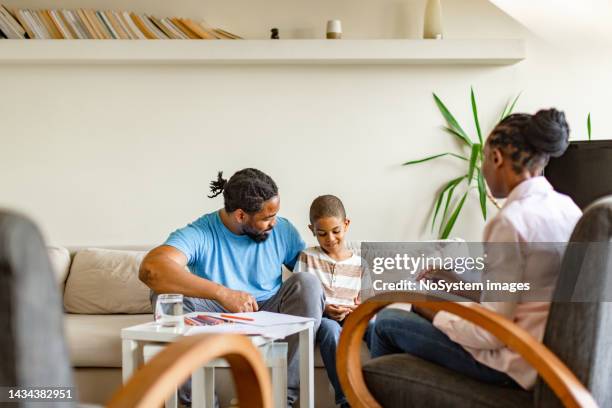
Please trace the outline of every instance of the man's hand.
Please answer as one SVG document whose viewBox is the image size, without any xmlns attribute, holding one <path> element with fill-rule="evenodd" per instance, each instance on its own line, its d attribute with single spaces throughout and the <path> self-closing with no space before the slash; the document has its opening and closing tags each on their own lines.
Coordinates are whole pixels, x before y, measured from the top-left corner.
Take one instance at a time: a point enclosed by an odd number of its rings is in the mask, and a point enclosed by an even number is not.
<svg viewBox="0 0 612 408">
<path fill-rule="evenodd" d="M 352 310 L 351 308 L 347 306 L 330 304 L 326 304 L 324 312 L 329 317 L 334 320 L 338 321 L 342 321 Z"/>
<path fill-rule="evenodd" d="M 243 312 L 254 312 L 258 310 L 257 300 L 250 294 L 246 292 L 233 290 L 225 287 L 222 287 L 217 296 L 217 301 L 230 312 L 234 313 Z"/>
</svg>

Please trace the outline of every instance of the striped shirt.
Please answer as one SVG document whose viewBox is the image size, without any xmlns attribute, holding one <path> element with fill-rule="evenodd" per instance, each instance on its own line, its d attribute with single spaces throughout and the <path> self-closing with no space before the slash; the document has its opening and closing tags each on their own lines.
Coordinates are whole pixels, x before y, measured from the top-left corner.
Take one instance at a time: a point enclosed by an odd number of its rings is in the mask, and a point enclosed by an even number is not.
<svg viewBox="0 0 612 408">
<path fill-rule="evenodd" d="M 355 305 L 355 300 L 360 294 L 362 273 L 361 258 L 353 252 L 351 257 L 342 261 L 337 261 L 327 255 L 320 247 L 316 246 L 305 249 L 299 254 L 298 259 L 294 268 L 294 272 L 304 272 L 311 273 L 317 276 L 322 284 L 326 298 L 326 304 L 351 305 Z"/>
</svg>

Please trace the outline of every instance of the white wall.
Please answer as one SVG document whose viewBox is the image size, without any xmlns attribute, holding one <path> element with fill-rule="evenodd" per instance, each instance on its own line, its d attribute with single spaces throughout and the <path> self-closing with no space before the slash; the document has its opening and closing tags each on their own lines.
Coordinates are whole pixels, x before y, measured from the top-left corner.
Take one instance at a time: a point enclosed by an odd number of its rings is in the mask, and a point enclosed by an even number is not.
<svg viewBox="0 0 612 408">
<path fill-rule="evenodd" d="M 281 187 L 282 214 L 294 222 L 307 240 L 307 210 L 313 197 L 332 192 L 343 199 L 353 221 L 351 239 L 404 240 L 431 238 L 427 225 L 434 194 L 443 181 L 455 176 L 461 167 L 451 159 L 409 168 L 400 167 L 401 162 L 457 147 L 440 128 L 442 121 L 430 96 L 433 90 L 443 98 L 471 132 L 469 85 L 477 90 L 484 127 L 488 129 L 509 97 L 522 90 L 519 108 L 528 112 L 553 105 L 566 111 L 576 138 L 585 138 L 585 116 L 592 111 L 595 137 L 605 138 L 611 127 L 604 122 L 612 82 L 610 57 L 584 44 L 581 50 L 564 50 L 557 44 L 545 44 L 485 0 L 443 0 L 447 38 L 527 38 L 528 54 L 526 61 L 510 67 L 453 66 L 0 66 L 0 206 L 16 208 L 36 218 L 50 241 L 66 245 L 147 244 L 160 243 L 170 231 L 222 205 L 221 199 L 207 199 L 208 184 L 219 169 L 230 175 L 237 169 L 253 165 L 269 173 Z M 16 1 L 4 0 L 5 5 L 24 7 L 78 7 L 131 9 L 165 15 L 179 15 L 206 18 L 209 23 L 252 38 L 266 38 L 269 27 L 278 26 L 283 37 L 322 37 L 326 19 L 342 19 L 346 38 L 416 37 L 421 30 L 422 1 L 380 0 L 376 2 L 269 0 L 255 2 L 183 0 L 173 1 Z M 475 198 L 454 233 L 469 239 L 479 239 L 483 225 Z"/>
</svg>

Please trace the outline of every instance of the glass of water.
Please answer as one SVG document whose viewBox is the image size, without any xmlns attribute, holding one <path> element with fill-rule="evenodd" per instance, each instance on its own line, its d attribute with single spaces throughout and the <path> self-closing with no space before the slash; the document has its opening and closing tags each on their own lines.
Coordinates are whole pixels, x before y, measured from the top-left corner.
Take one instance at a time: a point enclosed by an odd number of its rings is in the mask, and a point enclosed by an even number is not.
<svg viewBox="0 0 612 408">
<path fill-rule="evenodd" d="M 157 299 L 155 314 L 155 321 L 162 326 L 173 327 L 182 326 L 184 317 L 183 308 L 183 294 L 160 294 Z"/>
</svg>

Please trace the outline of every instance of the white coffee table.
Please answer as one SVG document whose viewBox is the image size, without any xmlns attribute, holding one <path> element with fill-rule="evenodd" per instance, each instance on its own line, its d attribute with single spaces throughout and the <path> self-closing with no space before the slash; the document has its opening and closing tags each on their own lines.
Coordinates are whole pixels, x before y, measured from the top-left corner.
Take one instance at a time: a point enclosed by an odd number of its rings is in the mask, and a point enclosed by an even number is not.
<svg viewBox="0 0 612 408">
<path fill-rule="evenodd" d="M 165 343 L 173 342 L 183 337 L 189 326 L 185 326 L 181 328 L 163 327 L 154 322 L 129 327 L 121 330 L 122 346 L 122 375 L 124 383 L 131 377 L 135 370 L 153 355 L 163 349 Z M 299 343 L 298 350 L 300 361 L 300 408 L 314 408 L 314 366 L 313 347 L 314 335 L 313 331 L 314 321 L 307 322 L 279 325 L 274 327 L 276 332 L 281 331 L 285 337 L 294 334 L 299 334 Z M 249 336 L 254 345 L 258 347 L 267 365 L 271 367 L 274 407 L 285 407 L 287 391 L 287 343 L 280 343 L 270 338 L 258 335 Z M 192 376 L 192 407 L 197 408 L 214 408 L 214 367 L 228 367 L 224 359 L 218 359 L 197 370 Z M 177 403 L 176 395 L 166 403 L 166 407 L 175 407 Z M 196 312 L 189 315 L 203 314 Z"/>
</svg>

